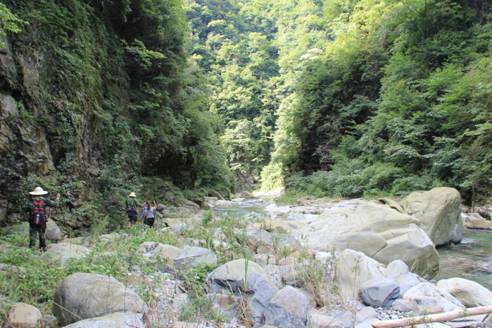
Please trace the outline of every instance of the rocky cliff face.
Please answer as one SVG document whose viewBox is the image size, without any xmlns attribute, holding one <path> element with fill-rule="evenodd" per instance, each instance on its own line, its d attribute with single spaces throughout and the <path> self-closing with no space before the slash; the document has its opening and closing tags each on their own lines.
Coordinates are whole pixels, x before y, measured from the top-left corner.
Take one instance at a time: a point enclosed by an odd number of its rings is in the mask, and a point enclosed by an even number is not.
<svg viewBox="0 0 492 328">
<path fill-rule="evenodd" d="M 46 175 L 55 169 L 52 152 L 57 153 L 58 149 L 55 144 L 49 142 L 49 133 L 43 125 L 44 121 L 38 119 L 47 113 L 47 109 L 49 105 L 41 95 L 43 84 L 43 76 L 47 68 L 43 60 L 43 56 L 13 51 L 14 43 L 3 37 L 0 41 L 0 113 L 1 117 L 0 128 L 0 193 L 0 222 L 5 221 L 8 209 L 12 204 L 8 202 L 17 191 L 21 178 L 30 173 L 42 175 Z"/>
<path fill-rule="evenodd" d="M 186 21 L 179 2 L 174 3 L 127 1 L 125 5 L 98 1 L 88 4 L 84 1 L 72 0 L 68 2 L 20 0 L 10 5 L 11 12 L 27 22 L 20 33 L 0 36 L 0 225 L 14 219 L 16 210 L 28 189 L 37 183 L 66 195 L 65 201 L 75 204 L 92 192 L 94 197 L 112 203 L 114 194 L 121 199 L 129 189 L 136 188 L 135 177 L 156 177 L 167 183 L 187 188 L 208 187 L 222 183 L 227 175 L 225 158 L 217 146 L 217 140 L 206 112 L 206 96 L 199 81 L 199 73 L 193 71 L 184 48 Z M 155 193 L 152 197 L 159 198 L 163 195 Z M 105 211 L 109 204 L 103 204 Z"/>
</svg>

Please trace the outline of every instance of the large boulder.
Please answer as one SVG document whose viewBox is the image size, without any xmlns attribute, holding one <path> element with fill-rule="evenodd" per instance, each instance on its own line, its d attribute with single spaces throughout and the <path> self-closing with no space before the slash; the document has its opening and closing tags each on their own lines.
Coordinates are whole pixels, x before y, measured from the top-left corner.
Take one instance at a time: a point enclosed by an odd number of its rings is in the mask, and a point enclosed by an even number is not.
<svg viewBox="0 0 492 328">
<path fill-rule="evenodd" d="M 318 203 L 319 214 L 303 214 L 306 209 L 302 206 L 290 208 L 290 216 L 295 216 L 297 228 L 292 230 L 292 234 L 300 240 L 305 240 L 306 246 L 316 251 L 329 251 L 333 249 L 343 250 L 348 248 L 357 250 L 385 264 L 400 258 L 411 267 L 413 272 L 430 277 L 438 271 L 438 255 L 431 241 L 418 225 L 422 223 L 418 219 L 409 215 L 402 213 L 387 205 L 379 203 L 356 199 L 343 201 L 335 203 Z"/>
<path fill-rule="evenodd" d="M 258 275 L 264 277 L 265 279 L 269 279 L 264 269 L 254 262 L 244 259 L 239 259 L 237 260 L 230 261 L 220 266 L 211 272 L 207 277 L 207 281 L 212 290 L 218 292 L 225 288 L 234 293 L 243 292 L 248 292 L 246 293 L 254 292 L 252 282 L 254 276 Z"/>
<path fill-rule="evenodd" d="M 273 326 L 289 328 L 305 327 L 308 321 L 309 307 L 309 300 L 305 295 L 305 294 L 298 289 L 290 286 L 286 286 L 275 294 L 268 304 L 265 310 L 265 323 Z"/>
<path fill-rule="evenodd" d="M 380 234 L 374 232 L 368 231 L 363 231 L 348 235 L 344 237 L 346 238 L 342 238 L 336 242 L 336 248 L 341 249 L 350 249 L 362 252 L 371 257 L 372 257 L 387 246 L 387 240 Z"/>
<path fill-rule="evenodd" d="M 238 295 L 252 295 L 249 299 L 249 306 L 253 320 L 257 323 L 262 323 L 264 319 L 264 310 L 278 289 L 264 270 L 259 265 L 254 262 L 243 259 L 239 259 L 228 262 L 212 271 L 207 278 L 207 283 L 214 292 L 231 292 Z"/>
<path fill-rule="evenodd" d="M 47 250 L 43 255 L 43 258 L 47 259 L 49 262 L 57 264 L 63 266 L 67 264 L 70 260 L 80 259 L 88 255 L 90 251 L 87 247 L 70 243 L 64 242 L 62 243 L 52 244 L 48 245 Z"/>
<path fill-rule="evenodd" d="M 58 319 L 60 324 L 65 325 L 75 322 L 81 319 L 93 318 L 116 312 L 128 312 L 143 313 L 147 307 L 144 302 L 135 292 L 112 277 L 98 274 L 88 273 L 74 273 L 64 279 L 55 294 L 53 312 Z"/>
<path fill-rule="evenodd" d="M 461 303 L 467 307 L 488 306 L 492 306 L 492 292 L 488 289 L 477 283 L 476 282 L 461 278 L 453 278 L 449 279 L 441 280 L 437 283 L 437 287 L 441 290 L 445 291 L 457 298 Z"/>
<path fill-rule="evenodd" d="M 319 215 L 311 215 L 305 214 L 297 219 L 299 220 L 305 220 L 306 226 L 300 232 L 305 238 L 308 247 L 315 250 L 324 251 L 329 251 L 335 246 L 340 245 L 349 240 L 348 236 L 371 232 L 373 236 L 363 236 L 371 242 L 377 238 L 374 234 L 387 240 L 415 229 L 413 225 L 420 223 L 417 219 L 401 213 L 385 205 L 362 200 L 350 200 L 337 203 L 323 205 L 326 206 Z"/>
<path fill-rule="evenodd" d="M 436 246 L 444 245 L 450 242 L 460 242 L 463 236 L 463 222 L 460 214 L 461 198 L 459 192 L 453 188 L 442 187 L 440 188 L 435 188 L 429 191 L 421 192 L 414 192 L 403 199 L 402 204 L 406 213 L 417 218 L 421 221 L 421 226 L 431 239 Z"/>
<path fill-rule="evenodd" d="M 63 232 L 61 230 L 58 226 L 55 221 L 51 220 L 47 220 L 46 233 L 46 237 L 48 240 L 55 241 L 59 241 L 63 240 L 64 236 Z"/>
<path fill-rule="evenodd" d="M 35 328 L 39 326 L 42 319 L 43 318 L 41 312 L 35 307 L 31 305 L 24 303 L 15 303 L 10 309 L 7 315 L 7 323 L 6 327 L 19 328 Z"/>
<path fill-rule="evenodd" d="M 174 260 L 174 263 L 177 269 L 182 269 L 189 268 L 201 265 L 208 265 L 215 266 L 217 263 L 217 258 L 215 254 L 210 250 L 206 248 L 198 247 L 194 247 L 186 246 L 179 252 Z"/>
<path fill-rule="evenodd" d="M 100 317 L 82 320 L 64 327 L 65 328 L 144 328 L 145 326 L 142 320 L 142 314 L 133 313 L 131 312 L 118 312 L 105 315 Z"/>
<path fill-rule="evenodd" d="M 383 265 L 380 263 L 360 252 L 348 249 L 346 249 L 337 257 L 336 264 L 336 281 L 342 298 L 346 300 L 358 298 L 361 287 L 366 283 L 372 280 L 381 280 L 385 278 Z"/>
<path fill-rule="evenodd" d="M 364 304 L 374 307 L 380 307 L 387 308 L 391 306 L 395 300 L 400 297 L 400 288 L 394 280 L 388 279 L 384 279 L 380 280 L 375 280 L 367 282 L 363 285 L 360 292 L 360 296 Z"/>
<path fill-rule="evenodd" d="M 457 299 L 447 292 L 440 289 L 428 282 L 423 282 L 411 288 L 403 295 L 403 299 L 416 302 L 423 312 L 427 308 L 435 309 L 439 308 L 437 312 L 446 312 L 464 308 L 463 304 Z"/>
<path fill-rule="evenodd" d="M 439 256 L 432 242 L 423 230 L 414 225 L 414 229 L 410 231 L 388 240 L 387 246 L 383 249 L 375 254 L 373 258 L 381 262 L 386 264 L 399 259 L 401 260 L 410 266 L 410 270 L 426 278 L 432 278 L 439 272 Z"/>
</svg>

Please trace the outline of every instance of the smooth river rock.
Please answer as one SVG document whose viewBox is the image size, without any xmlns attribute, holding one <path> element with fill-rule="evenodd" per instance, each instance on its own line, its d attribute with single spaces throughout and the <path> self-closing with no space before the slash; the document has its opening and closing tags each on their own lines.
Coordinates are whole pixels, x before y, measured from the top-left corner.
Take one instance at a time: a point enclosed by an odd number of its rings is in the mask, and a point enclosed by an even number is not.
<svg viewBox="0 0 492 328">
<path fill-rule="evenodd" d="M 396 260 L 401 260 L 410 266 L 410 270 L 425 278 L 432 278 L 439 272 L 439 256 L 432 242 L 425 232 L 420 228 L 414 225 L 414 229 L 410 231 L 389 240 L 387 246 L 372 257 L 375 259 L 386 264 Z"/>
<path fill-rule="evenodd" d="M 271 325 L 279 327 L 292 328 L 305 327 L 308 321 L 309 305 L 309 300 L 301 290 L 290 286 L 287 286 L 278 291 L 270 301 L 265 311 L 265 323 Z"/>
<path fill-rule="evenodd" d="M 46 237 L 48 240 L 55 241 L 59 241 L 63 240 L 64 236 L 63 232 L 61 230 L 58 226 L 55 221 L 51 220 L 47 220 L 46 233 Z"/>
<path fill-rule="evenodd" d="M 42 319 L 42 315 L 40 311 L 35 307 L 29 304 L 23 303 L 15 303 L 10 309 L 7 315 L 7 325 L 4 327 L 23 328 L 36 328 L 39 326 Z"/>
<path fill-rule="evenodd" d="M 385 279 L 384 268 L 381 263 L 380 263 L 360 252 L 348 249 L 346 249 L 337 257 L 336 264 L 336 282 L 342 298 L 346 300 L 355 299 L 359 298 L 359 292 L 363 285 L 368 282 L 374 280 L 381 280 Z"/>
<path fill-rule="evenodd" d="M 294 210 L 300 212 L 296 217 L 297 228 L 292 230 L 292 234 L 297 234 L 298 240 L 304 240 L 307 247 L 316 251 L 329 251 L 335 249 L 342 250 L 348 248 L 352 248 L 376 259 L 383 264 L 387 264 L 397 259 L 401 259 L 410 267 L 412 271 L 422 276 L 429 278 L 433 277 L 439 270 L 438 254 L 431 240 L 419 226 L 420 220 L 407 214 L 401 213 L 387 205 L 375 202 L 355 199 L 332 203 L 322 203 L 317 205 L 320 209 L 320 214 L 302 214 L 302 206 Z"/>
<path fill-rule="evenodd" d="M 439 312 L 446 312 L 464 308 L 463 304 L 461 302 L 446 291 L 440 289 L 428 282 L 424 282 L 415 286 L 410 289 L 403 295 L 403 299 L 410 301 L 414 301 L 418 304 L 420 308 L 432 308 L 434 309 L 439 308 Z"/>
<path fill-rule="evenodd" d="M 441 290 L 445 291 L 457 298 L 461 303 L 467 307 L 490 306 L 492 305 L 492 292 L 488 289 L 481 285 L 473 281 L 461 278 L 451 278 L 449 279 L 441 280 L 437 283 L 437 287 Z"/>
<path fill-rule="evenodd" d="M 53 244 L 48 245 L 47 250 L 43 255 L 43 258 L 47 259 L 50 263 L 55 263 L 61 266 L 65 266 L 71 260 L 80 259 L 88 255 L 90 251 L 87 247 L 66 242 L 61 243 Z"/>
<path fill-rule="evenodd" d="M 64 279 L 55 294 L 55 300 L 53 308 L 53 312 L 59 321 L 60 324 L 65 325 L 84 319 L 93 318 L 116 312 L 128 312 L 143 313 L 146 308 L 144 301 L 132 290 L 112 277 L 98 274 L 88 273 L 74 273 Z"/>
<path fill-rule="evenodd" d="M 400 289 L 398 285 L 394 280 L 386 278 L 386 279 L 367 281 L 362 287 L 360 292 L 360 296 L 364 304 L 374 307 L 380 307 L 387 308 L 391 306 L 395 300 L 400 297 Z"/>
<path fill-rule="evenodd" d="M 144 328 L 145 326 L 142 320 L 142 314 L 133 313 L 131 312 L 118 312 L 105 315 L 100 317 L 82 320 L 64 327 L 65 328 Z"/>
<path fill-rule="evenodd" d="M 423 192 L 413 192 L 403 199 L 402 204 L 405 212 L 421 221 L 422 227 L 436 246 L 444 245 L 450 242 L 460 242 L 463 237 L 463 222 L 461 218 L 461 198 L 459 192 L 453 188 L 441 187 Z"/>
<path fill-rule="evenodd" d="M 206 248 L 198 247 L 186 246 L 179 252 L 174 260 L 174 264 L 177 269 L 184 269 L 194 267 L 201 265 L 210 265 L 215 266 L 217 262 L 217 258 L 215 254 L 210 250 Z"/>
<path fill-rule="evenodd" d="M 278 288 L 265 271 L 257 263 L 243 259 L 239 259 L 228 262 L 212 271 L 207 278 L 207 283 L 212 291 L 219 293 L 223 293 L 231 292 L 239 296 L 247 294 L 249 297 L 249 306 L 252 318 L 258 324 L 264 322 L 264 312 L 267 305 L 278 290 Z"/>
</svg>

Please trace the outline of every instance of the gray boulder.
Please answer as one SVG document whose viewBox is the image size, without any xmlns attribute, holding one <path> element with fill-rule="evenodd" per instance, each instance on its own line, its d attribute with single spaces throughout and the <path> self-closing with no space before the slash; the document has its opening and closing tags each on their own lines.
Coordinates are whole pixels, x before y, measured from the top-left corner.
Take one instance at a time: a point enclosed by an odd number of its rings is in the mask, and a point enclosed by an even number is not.
<svg viewBox="0 0 492 328">
<path fill-rule="evenodd" d="M 400 289 L 394 280 L 388 279 L 384 279 L 380 280 L 373 280 L 365 283 L 360 292 L 361 300 L 367 305 L 374 307 L 380 307 L 387 308 L 391 306 L 395 300 L 399 298 L 400 294 Z"/>
<path fill-rule="evenodd" d="M 255 323 L 262 323 L 264 319 L 264 310 L 277 291 L 277 287 L 268 276 L 264 269 L 254 262 L 243 259 L 240 259 L 228 262 L 212 271 L 207 278 L 207 283 L 214 292 L 219 293 L 224 293 L 231 292 L 238 295 L 242 295 L 246 294 L 251 295 L 248 302 L 252 317 Z"/>
<path fill-rule="evenodd" d="M 145 326 L 142 320 L 142 314 L 140 314 L 129 312 L 118 312 L 105 315 L 100 317 L 82 320 L 64 327 L 65 328 L 144 328 Z"/>
<path fill-rule="evenodd" d="M 403 261 L 399 260 L 395 260 L 388 265 L 385 271 L 385 275 L 389 278 L 394 279 L 400 288 L 400 294 L 404 294 L 407 290 L 419 284 L 422 280 L 415 274 L 410 272 L 408 267 Z"/>
<path fill-rule="evenodd" d="M 372 280 L 381 280 L 385 278 L 384 271 L 382 264 L 370 258 L 363 253 L 354 251 L 346 248 L 336 259 L 336 282 L 341 295 L 344 300 L 357 299 L 359 295 L 359 291 L 364 284 Z"/>
<path fill-rule="evenodd" d="M 226 263 L 220 266 L 210 273 L 207 278 L 207 281 L 212 290 L 219 292 L 223 289 L 227 289 L 232 292 L 235 293 L 243 292 L 250 293 L 254 292 L 255 283 L 259 277 L 260 277 L 266 280 L 270 280 L 264 269 L 260 267 L 257 263 L 243 259 L 238 259 Z"/>
<path fill-rule="evenodd" d="M 433 243 L 424 231 L 415 225 L 411 225 L 413 229 L 396 237 L 389 239 L 385 248 L 375 254 L 373 258 L 383 263 L 388 263 L 399 259 L 406 263 L 411 269 L 411 271 L 416 273 L 426 278 L 432 278 L 439 272 L 439 256 Z"/>
<path fill-rule="evenodd" d="M 450 242 L 460 242 L 463 235 L 463 222 L 460 214 L 461 198 L 459 192 L 453 188 L 440 187 L 424 192 L 414 192 L 403 199 L 402 204 L 406 213 L 420 220 L 422 227 L 436 246 L 444 245 Z"/>
<path fill-rule="evenodd" d="M 372 328 L 372 323 L 378 321 L 378 313 L 371 307 L 365 307 L 356 313 L 356 323 L 355 328 Z"/>
<path fill-rule="evenodd" d="M 186 246 L 179 252 L 174 260 L 175 267 L 180 270 L 197 266 L 202 265 L 210 265 L 215 266 L 217 263 L 217 258 L 215 254 L 210 250 L 206 248 L 198 247 L 194 247 Z"/>
<path fill-rule="evenodd" d="M 80 259 L 88 255 L 90 251 L 87 247 L 66 242 L 61 243 L 53 244 L 48 245 L 47 250 L 43 255 L 43 257 L 50 262 L 62 266 L 66 265 L 71 260 Z"/>
<path fill-rule="evenodd" d="M 262 229 L 259 229 L 251 226 L 246 229 L 246 241 L 249 247 L 256 253 L 268 253 L 273 251 L 273 247 L 274 245 L 272 235 L 268 232 Z"/>
<path fill-rule="evenodd" d="M 58 318 L 60 325 L 66 325 L 77 321 L 81 319 L 93 318 L 116 312 L 128 312 L 143 313 L 146 308 L 144 301 L 134 292 L 126 286 L 112 277 L 98 274 L 86 273 L 74 273 L 64 279 L 60 286 L 56 290 L 53 309 L 53 314 Z"/>
<path fill-rule="evenodd" d="M 492 328 L 492 315 L 489 314 L 483 321 L 484 327 L 487 328 Z"/>
<path fill-rule="evenodd" d="M 15 303 L 10 309 L 7 315 L 7 323 L 6 327 L 31 328 L 35 328 L 39 326 L 42 319 L 42 315 L 40 311 L 35 307 L 29 304 L 23 303 Z"/>
<path fill-rule="evenodd" d="M 158 258 L 162 260 L 170 261 L 174 261 L 179 255 L 181 251 L 180 249 L 174 246 L 155 242 L 145 242 L 140 245 L 139 250 L 145 257 L 152 258 Z"/>
<path fill-rule="evenodd" d="M 63 232 L 61 230 L 58 226 L 55 221 L 51 220 L 48 220 L 46 228 L 46 237 L 48 240 L 55 241 L 59 241 L 63 240 L 64 236 Z"/>
<path fill-rule="evenodd" d="M 305 327 L 307 325 L 309 310 L 309 300 L 299 289 L 289 286 L 287 286 L 277 292 L 268 304 L 265 310 L 265 323 L 273 326 L 289 328 Z"/>
<path fill-rule="evenodd" d="M 348 248 L 360 251 L 384 264 L 388 264 L 396 259 L 401 259 L 411 267 L 412 271 L 422 276 L 431 277 L 437 273 L 439 268 L 438 255 L 432 242 L 423 230 L 419 228 L 420 220 L 383 204 L 361 200 L 348 200 L 335 203 L 318 203 L 321 214 L 303 214 L 309 207 L 298 206 L 288 208 L 289 213 L 297 214 L 299 220 L 286 222 L 291 227 L 295 222 L 295 227 L 290 228 L 291 233 L 300 238 L 304 237 L 306 246 L 315 251 L 329 251 L 334 248 L 340 251 Z"/>
</svg>

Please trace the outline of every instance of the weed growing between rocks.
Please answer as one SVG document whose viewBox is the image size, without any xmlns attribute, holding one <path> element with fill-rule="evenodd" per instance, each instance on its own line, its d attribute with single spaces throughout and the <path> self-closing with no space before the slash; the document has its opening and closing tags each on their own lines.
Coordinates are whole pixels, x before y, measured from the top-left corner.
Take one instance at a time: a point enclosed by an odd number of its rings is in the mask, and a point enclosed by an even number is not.
<svg viewBox="0 0 492 328">
<path fill-rule="evenodd" d="M 100 236 L 96 228 L 88 237 L 82 237 L 66 240 L 74 244 L 80 244 L 92 247 L 90 253 L 82 259 L 69 260 L 65 266 L 52 265 L 48 264 L 46 259 L 36 250 L 34 251 L 28 248 L 28 235 L 25 229 L 12 229 L 9 233 L 0 237 L 0 246 L 2 250 L 0 254 L 0 294 L 6 298 L 0 300 L 0 309 L 1 315 L 5 316 L 7 307 L 16 302 L 23 302 L 36 305 L 44 313 L 50 313 L 53 305 L 53 298 L 57 287 L 66 276 L 76 272 L 96 273 L 112 276 L 124 283 L 134 283 L 134 287 L 140 292 L 146 302 L 151 298 L 152 290 L 145 281 L 136 282 L 131 280 L 129 273 L 135 270 L 146 273 L 158 272 L 161 264 L 157 261 L 147 261 L 137 252 L 139 245 L 145 241 L 153 241 L 171 244 L 177 244 L 177 238 L 170 232 L 160 232 L 142 227 L 136 226 L 126 230 L 122 233 Z M 151 283 L 158 284 L 158 280 Z"/>
<path fill-rule="evenodd" d="M 204 321 L 211 321 L 219 324 L 225 322 L 225 318 L 213 309 L 213 304 L 212 300 L 207 294 L 205 282 L 208 273 L 212 271 L 213 267 L 206 265 L 202 265 L 180 272 L 178 275 L 179 279 L 183 281 L 187 292 L 190 298 L 190 302 L 181 308 L 179 320 L 199 322 Z"/>
</svg>

